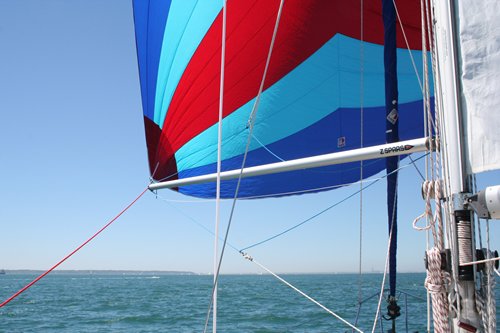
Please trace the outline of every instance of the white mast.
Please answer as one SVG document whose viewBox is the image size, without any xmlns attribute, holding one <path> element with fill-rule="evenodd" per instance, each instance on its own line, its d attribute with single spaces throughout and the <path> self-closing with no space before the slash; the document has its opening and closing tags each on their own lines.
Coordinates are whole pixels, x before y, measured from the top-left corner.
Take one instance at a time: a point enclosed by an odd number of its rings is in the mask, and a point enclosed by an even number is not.
<svg viewBox="0 0 500 333">
<path fill-rule="evenodd" d="M 451 260 L 452 274 L 454 282 L 449 288 L 456 288 L 460 301 L 457 305 L 458 314 L 452 314 L 452 332 L 466 332 L 458 325 L 470 325 L 476 328 L 480 327 L 480 318 L 475 306 L 475 291 L 474 272 L 472 266 L 465 268 L 467 274 L 460 269 L 460 264 L 457 260 L 462 252 L 474 255 L 472 238 L 459 248 L 457 230 L 458 228 L 472 236 L 473 232 L 470 212 L 464 210 L 464 192 L 469 192 L 467 181 L 464 176 L 464 154 L 462 149 L 463 145 L 463 121 L 460 105 L 459 79 L 456 41 L 454 5 L 453 0 L 447 1 L 435 1 L 434 6 L 436 18 L 435 34 L 436 52 L 438 67 L 438 80 L 436 96 L 437 110 L 442 120 L 441 133 L 441 143 L 443 154 L 443 175 L 446 180 L 444 190 L 449 206 L 446 226 L 449 235 L 448 244 L 452 252 Z"/>
<path fill-rule="evenodd" d="M 486 56 L 481 54 L 473 59 L 475 64 L 464 65 L 464 58 L 482 52 L 468 46 L 469 50 L 463 52 L 464 42 L 461 30 L 460 37 L 458 31 L 465 24 L 471 25 L 466 28 L 475 31 L 476 36 L 466 36 L 469 40 L 473 39 L 478 45 L 487 44 L 486 48 L 495 49 L 495 43 L 488 43 L 488 31 L 484 27 L 490 25 L 497 27 L 499 22 L 494 16 L 499 14 L 480 15 L 473 7 L 477 5 L 475 1 L 451 0 L 439 1 L 433 0 L 435 18 L 434 35 L 435 39 L 438 74 L 436 78 L 436 116 L 441 118 L 441 134 L 440 143 L 443 156 L 444 197 L 448 206 L 447 216 L 448 244 L 452 254 L 451 259 L 452 277 L 454 281 L 449 287 L 457 292 L 456 298 L 452 293 L 450 300 L 455 304 L 451 304 L 449 310 L 453 332 L 471 332 L 474 328 L 479 332 L 484 332 L 484 324 L 478 310 L 476 295 L 476 266 L 464 264 L 475 260 L 476 254 L 474 239 L 474 218 L 467 201 L 472 195 L 470 159 L 475 153 L 468 137 L 472 134 L 466 130 L 471 127 L 467 122 L 469 118 L 464 91 L 464 80 L 482 82 L 484 90 L 490 90 L 489 85 L 498 86 L 498 83 L 481 81 L 483 63 L 489 62 L 498 68 L 499 56 Z M 493 118 L 493 123 L 498 117 L 485 117 L 490 112 L 496 112 L 486 104 L 479 105 L 476 111 L 486 119 Z M 465 21 L 463 17 L 457 18 L 458 12 L 479 18 Z M 486 21 L 482 28 L 474 24 L 478 22 Z M 497 129 L 491 130 L 491 123 L 485 132 L 497 132 Z M 474 67 L 468 73 L 463 70 L 468 66 Z M 490 70 L 488 75 L 498 76 L 498 72 L 494 73 Z M 490 155 L 498 155 L 498 151 L 492 151 Z M 456 307 L 457 313 L 453 313 L 452 305 Z M 490 7 L 498 6 L 490 2 Z M 482 1 L 480 7 L 486 6 Z M 495 12 L 493 7 L 489 12 Z M 488 11 L 485 7 L 480 9 Z M 484 133 L 486 139 L 488 133 Z M 489 98 L 479 98 L 484 100 Z"/>
</svg>

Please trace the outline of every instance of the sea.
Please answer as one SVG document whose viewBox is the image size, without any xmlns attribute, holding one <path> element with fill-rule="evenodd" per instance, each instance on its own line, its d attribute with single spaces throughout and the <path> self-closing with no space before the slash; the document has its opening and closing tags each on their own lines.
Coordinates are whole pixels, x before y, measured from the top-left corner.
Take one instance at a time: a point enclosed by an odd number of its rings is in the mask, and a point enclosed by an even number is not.
<svg viewBox="0 0 500 333">
<path fill-rule="evenodd" d="M 181 274 L 157 272 L 78 272 L 51 273 L 14 300 L 0 309 L 0 332 L 203 332 L 211 294 L 213 277 L 209 275 Z M 219 282 L 217 321 L 217 332 L 354 332 L 350 327 L 275 278 L 270 275 L 221 275 Z M 379 293 L 383 276 L 375 273 L 361 275 L 355 274 L 286 274 L 281 277 L 325 306 L 339 316 L 366 332 L 371 332 L 375 317 Z M 401 308 L 401 314 L 396 321 L 396 332 L 426 332 L 427 319 L 426 291 L 423 285 L 425 273 L 403 273 L 398 275 L 398 303 Z M 5 300 L 36 277 L 35 272 L 8 272 L 0 277 L 0 299 Z M 376 332 L 388 332 L 392 327 L 392 321 L 381 318 L 377 323 Z M 382 300 L 382 315 L 386 314 L 387 302 Z M 497 317 L 499 312 L 498 285 L 497 280 Z M 211 320 L 206 331 L 212 332 Z"/>
</svg>

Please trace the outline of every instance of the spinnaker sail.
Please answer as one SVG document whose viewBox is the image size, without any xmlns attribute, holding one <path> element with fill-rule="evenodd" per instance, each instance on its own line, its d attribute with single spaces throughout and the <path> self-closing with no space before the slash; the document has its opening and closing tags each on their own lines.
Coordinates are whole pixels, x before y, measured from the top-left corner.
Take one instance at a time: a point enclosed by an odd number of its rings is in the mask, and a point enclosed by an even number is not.
<svg viewBox="0 0 500 333">
<path fill-rule="evenodd" d="M 378 1 L 366 3 L 362 14 L 359 2 L 308 0 L 287 0 L 283 6 L 267 75 L 263 77 L 264 67 L 271 43 L 280 2 L 275 0 L 227 1 L 227 24 L 224 103 L 223 112 L 222 171 L 241 168 L 249 132 L 248 123 L 262 79 L 264 86 L 257 112 L 246 163 L 247 167 L 386 143 L 385 114 L 382 5 Z M 140 80 L 151 176 L 156 181 L 190 177 L 216 172 L 217 128 L 220 70 L 222 1 L 176 1 L 134 0 L 134 12 Z M 399 123 L 401 140 L 423 137 L 422 91 L 415 70 L 421 72 L 422 59 L 419 6 L 416 2 L 403 2 L 397 7 L 405 25 L 405 34 L 398 33 Z M 243 179 L 238 197 L 276 196 L 307 191 L 318 191 L 358 181 L 360 177 L 359 162 Z M 199 197 L 214 197 L 215 183 L 179 187 L 181 193 Z M 363 176 L 368 177 L 384 169 L 385 161 L 381 159 L 363 163 Z M 236 179 L 222 182 L 221 198 L 234 197 Z M 364 123 L 362 144 L 360 122 Z"/>
</svg>

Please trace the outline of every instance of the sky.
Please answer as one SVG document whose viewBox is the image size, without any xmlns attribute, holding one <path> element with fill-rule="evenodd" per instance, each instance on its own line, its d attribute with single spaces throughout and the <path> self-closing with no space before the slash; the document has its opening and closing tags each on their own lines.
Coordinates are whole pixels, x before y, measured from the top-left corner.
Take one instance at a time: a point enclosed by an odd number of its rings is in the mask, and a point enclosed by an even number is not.
<svg viewBox="0 0 500 333">
<path fill-rule="evenodd" d="M 0 269 L 48 269 L 91 236 L 140 194 L 150 182 L 143 124 L 131 4 L 130 0 L 0 0 Z M 119 219 L 99 236 L 58 268 L 63 269 L 99 270 L 163 270 L 208 273 L 213 271 L 213 234 L 216 202 L 196 200 L 165 189 L 156 195 L 149 191 Z M 281 273 L 299 272 L 303 273 L 358 272 L 361 237 L 362 271 L 383 271 L 387 246 L 385 179 L 364 190 L 362 198 L 355 196 L 282 237 L 248 250 L 253 257 L 273 271 Z M 335 191 L 276 199 L 238 201 L 228 241 L 237 249 L 259 242 L 315 215 L 359 190 L 360 185 L 356 184 Z M 423 258 L 427 235 L 412 228 L 413 219 L 424 211 L 424 203 L 420 195 L 421 180 L 415 168 L 411 165 L 400 172 L 398 270 L 402 272 L 424 271 Z M 222 273 L 261 273 L 261 268 L 246 260 L 235 250 L 228 248 L 222 267 Z M 478 176 L 479 184 L 500 184 L 500 174 L 496 172 Z M 232 201 L 223 201 L 220 230 L 225 230 Z M 499 235 L 500 226 L 493 220 L 490 226 L 492 235 Z M 500 242 L 493 239 L 492 247 L 498 249 Z M 362 218 L 362 233 L 360 238 L 360 214 Z M 423 161 L 417 165 L 423 171 Z"/>
</svg>

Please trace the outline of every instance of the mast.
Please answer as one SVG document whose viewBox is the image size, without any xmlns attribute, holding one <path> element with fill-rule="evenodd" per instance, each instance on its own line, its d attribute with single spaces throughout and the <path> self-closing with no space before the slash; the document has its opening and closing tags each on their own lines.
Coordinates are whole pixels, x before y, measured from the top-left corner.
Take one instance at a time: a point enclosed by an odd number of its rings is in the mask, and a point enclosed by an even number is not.
<svg viewBox="0 0 500 333">
<path fill-rule="evenodd" d="M 471 212 L 465 205 L 466 199 L 472 192 L 470 178 L 466 171 L 466 151 L 464 121 L 464 111 L 461 101 L 461 93 L 459 61 L 459 54 L 455 0 L 434 1 L 434 6 L 436 17 L 435 35 L 440 86 L 441 90 L 436 93 L 437 111 L 442 119 L 441 128 L 442 136 L 440 140 L 443 156 L 443 175 L 445 179 L 444 198 L 448 205 L 446 229 L 448 230 L 448 246 L 451 252 L 451 258 L 447 259 L 449 265 L 451 260 L 451 275 L 454 282 L 448 287 L 455 288 L 459 300 L 456 314 L 449 310 L 452 332 L 468 332 L 472 329 L 482 332 L 481 318 L 477 310 L 475 291 L 475 269 L 474 265 L 466 266 L 462 264 L 475 260 L 474 227 L 474 220 Z"/>
<path fill-rule="evenodd" d="M 396 32 L 396 15 L 393 0 L 382 0 L 382 8 L 384 28 L 384 52 L 385 86 L 386 124 L 386 143 L 399 142 L 398 119 L 398 92 L 397 69 Z M 396 270 L 397 262 L 396 258 L 397 250 L 397 187 L 399 156 L 386 158 L 387 186 L 387 199 L 388 225 L 390 241 L 389 250 L 389 270 L 390 290 L 388 298 L 387 315 L 387 319 L 392 321 L 392 332 L 395 332 L 395 320 L 400 314 L 400 308 L 397 304 L 396 293 Z"/>
</svg>

